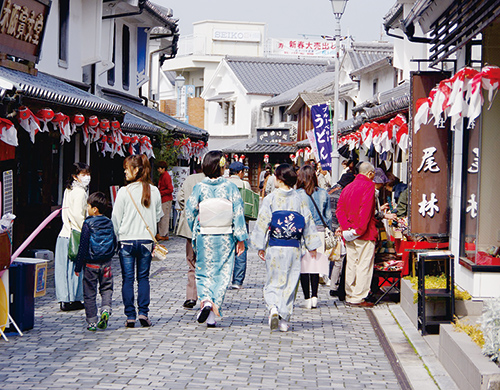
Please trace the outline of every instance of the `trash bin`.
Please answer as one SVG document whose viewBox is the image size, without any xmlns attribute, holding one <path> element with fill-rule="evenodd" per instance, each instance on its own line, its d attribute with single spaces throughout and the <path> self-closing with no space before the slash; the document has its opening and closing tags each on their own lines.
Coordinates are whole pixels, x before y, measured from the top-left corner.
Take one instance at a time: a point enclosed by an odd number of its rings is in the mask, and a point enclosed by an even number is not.
<svg viewBox="0 0 500 390">
<path fill-rule="evenodd" d="M 34 298 L 45 294 L 46 288 L 47 260 L 19 258 L 12 263 L 9 269 L 9 311 L 11 316 L 21 330 L 22 331 L 34 328 Z M 7 331 L 16 331 L 15 327 L 11 324 Z"/>
</svg>

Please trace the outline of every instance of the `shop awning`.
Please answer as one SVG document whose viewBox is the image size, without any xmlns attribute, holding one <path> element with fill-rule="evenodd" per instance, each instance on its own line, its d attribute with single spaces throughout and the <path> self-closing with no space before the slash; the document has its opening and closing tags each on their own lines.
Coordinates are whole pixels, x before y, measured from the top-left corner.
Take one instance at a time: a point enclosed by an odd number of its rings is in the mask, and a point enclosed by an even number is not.
<svg viewBox="0 0 500 390">
<path fill-rule="evenodd" d="M 273 153 L 294 153 L 296 149 L 292 146 L 276 144 L 257 143 L 257 137 L 256 137 L 237 143 L 226 148 L 222 150 L 225 153 L 240 153 L 251 154 L 264 153 L 268 154 Z"/>
<path fill-rule="evenodd" d="M 130 113 L 126 113 L 123 122 L 121 126 L 122 130 L 127 132 L 142 133 L 148 135 L 154 135 L 163 129 L 162 128 L 154 125 L 149 122 L 142 119 Z"/>
<path fill-rule="evenodd" d="M 39 72 L 36 76 L 19 71 L 3 67 L 0 67 L 0 79 L 12 84 L 16 90 L 16 92 L 24 98 L 30 98 L 45 102 L 82 110 L 94 111 L 102 114 L 123 116 L 121 105 L 114 103 L 108 101 L 47 74 Z"/>
<path fill-rule="evenodd" d="M 207 131 L 174 118 L 160 111 L 144 106 L 141 99 L 131 96 L 125 96 L 121 94 L 117 94 L 113 91 L 103 89 L 104 98 L 116 104 L 120 104 L 126 112 L 130 113 L 146 121 L 160 129 L 166 130 L 193 138 L 207 140 L 209 135 Z"/>
</svg>

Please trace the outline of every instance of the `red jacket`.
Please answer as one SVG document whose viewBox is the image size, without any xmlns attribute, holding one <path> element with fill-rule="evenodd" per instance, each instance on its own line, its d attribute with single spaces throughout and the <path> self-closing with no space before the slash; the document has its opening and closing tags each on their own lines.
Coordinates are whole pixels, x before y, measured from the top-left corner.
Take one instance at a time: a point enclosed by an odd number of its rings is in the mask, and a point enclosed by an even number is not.
<svg viewBox="0 0 500 390">
<path fill-rule="evenodd" d="M 355 229 L 357 235 L 359 240 L 375 241 L 378 236 L 378 231 L 376 227 L 376 220 L 374 216 L 375 212 L 375 185 L 372 180 L 361 174 L 358 174 L 353 182 L 348 185 L 342 190 L 337 206 L 336 215 L 342 230 Z"/>
<path fill-rule="evenodd" d="M 172 192 L 173 194 L 173 187 L 172 180 L 168 172 L 166 170 L 164 173 L 160 175 L 158 184 L 158 188 L 160 192 L 162 201 L 162 203 L 164 203 L 168 201 L 172 201 L 173 199 Z"/>
</svg>

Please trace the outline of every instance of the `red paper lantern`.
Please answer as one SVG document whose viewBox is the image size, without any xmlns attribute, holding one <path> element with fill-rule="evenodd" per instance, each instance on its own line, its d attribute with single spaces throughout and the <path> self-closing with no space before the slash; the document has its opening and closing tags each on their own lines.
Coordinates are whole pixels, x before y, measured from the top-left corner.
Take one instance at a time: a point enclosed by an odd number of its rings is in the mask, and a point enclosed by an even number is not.
<svg viewBox="0 0 500 390">
<path fill-rule="evenodd" d="M 85 118 L 83 114 L 75 114 L 72 119 L 71 122 L 76 125 L 79 126 L 83 125 L 85 122 Z"/>
</svg>

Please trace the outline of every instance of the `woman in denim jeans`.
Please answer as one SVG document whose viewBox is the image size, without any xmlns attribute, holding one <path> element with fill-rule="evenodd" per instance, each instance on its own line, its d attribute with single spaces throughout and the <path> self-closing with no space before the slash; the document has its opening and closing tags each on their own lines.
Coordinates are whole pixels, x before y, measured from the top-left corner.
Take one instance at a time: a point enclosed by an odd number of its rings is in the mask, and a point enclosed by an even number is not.
<svg viewBox="0 0 500 390">
<path fill-rule="evenodd" d="M 123 165 L 126 179 L 129 184 L 118 191 L 112 214 L 112 220 L 117 238 L 119 242 L 119 255 L 122 273 L 122 295 L 124 306 L 124 312 L 127 318 L 126 327 L 134 328 L 137 314 L 142 327 L 151 327 L 151 322 L 148 317 L 150 300 L 150 286 L 149 277 L 153 245 L 152 238 L 146 226 L 156 235 L 157 224 L 163 215 L 161 203 L 161 196 L 159 190 L 151 183 L 151 167 L 149 161 L 145 155 L 134 155 L 126 158 Z M 134 286 L 136 267 L 138 287 L 137 310 L 134 304 Z"/>
</svg>

